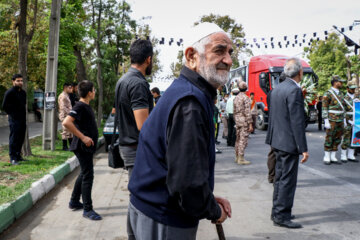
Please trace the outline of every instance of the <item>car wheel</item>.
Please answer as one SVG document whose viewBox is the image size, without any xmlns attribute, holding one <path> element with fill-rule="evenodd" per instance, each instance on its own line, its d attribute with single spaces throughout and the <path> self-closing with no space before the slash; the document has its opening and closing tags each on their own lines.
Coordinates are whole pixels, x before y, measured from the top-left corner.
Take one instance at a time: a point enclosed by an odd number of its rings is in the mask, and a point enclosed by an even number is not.
<svg viewBox="0 0 360 240">
<path fill-rule="evenodd" d="M 265 124 L 265 120 L 264 113 L 261 108 L 260 110 L 259 108 L 256 122 L 256 128 L 260 130 L 266 130 L 267 126 L 267 124 Z"/>
</svg>

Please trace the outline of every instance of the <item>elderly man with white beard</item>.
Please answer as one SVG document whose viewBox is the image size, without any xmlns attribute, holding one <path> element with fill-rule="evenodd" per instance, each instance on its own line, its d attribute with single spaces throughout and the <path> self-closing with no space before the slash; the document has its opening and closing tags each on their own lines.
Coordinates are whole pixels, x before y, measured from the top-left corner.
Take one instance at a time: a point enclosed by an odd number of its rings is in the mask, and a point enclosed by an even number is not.
<svg viewBox="0 0 360 240">
<path fill-rule="evenodd" d="M 144 124 L 140 133 L 139 142 L 134 169 L 128 187 L 131 193 L 128 216 L 128 235 L 129 239 L 145 240 L 158 239 L 190 240 L 195 239 L 199 220 L 205 218 L 215 223 L 221 223 L 231 216 L 231 207 L 229 201 L 213 195 L 214 182 L 215 148 L 213 113 L 213 103 L 216 96 L 216 89 L 226 83 L 231 64 L 232 43 L 227 34 L 215 24 L 209 23 L 201 23 L 193 28 L 184 46 L 185 65 L 180 75 L 167 90 Z"/>
</svg>

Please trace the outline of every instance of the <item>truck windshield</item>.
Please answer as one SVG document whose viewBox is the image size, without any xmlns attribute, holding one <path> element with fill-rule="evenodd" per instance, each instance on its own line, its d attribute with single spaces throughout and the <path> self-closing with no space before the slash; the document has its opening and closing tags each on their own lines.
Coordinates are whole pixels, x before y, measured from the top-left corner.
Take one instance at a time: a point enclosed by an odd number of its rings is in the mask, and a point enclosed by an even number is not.
<svg viewBox="0 0 360 240">
<path fill-rule="evenodd" d="M 279 78 L 281 73 L 276 72 L 272 72 L 274 73 L 271 73 L 271 87 L 272 89 L 276 88 L 276 87 L 280 82 Z M 303 76 L 303 78 L 300 84 L 303 85 L 304 80 L 305 81 L 309 83 L 307 84 L 312 84 L 316 83 L 316 81 L 313 73 L 304 73 Z"/>
</svg>

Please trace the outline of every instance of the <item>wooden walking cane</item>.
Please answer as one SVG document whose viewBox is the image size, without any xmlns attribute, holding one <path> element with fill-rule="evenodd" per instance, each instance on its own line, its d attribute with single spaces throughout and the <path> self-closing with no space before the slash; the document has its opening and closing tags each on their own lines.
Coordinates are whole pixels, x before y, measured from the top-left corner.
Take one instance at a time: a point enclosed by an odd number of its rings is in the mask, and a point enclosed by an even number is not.
<svg viewBox="0 0 360 240">
<path fill-rule="evenodd" d="M 217 232 L 219 239 L 220 240 L 226 240 L 223 228 L 221 223 L 217 224 L 216 225 L 215 223 Z"/>
</svg>

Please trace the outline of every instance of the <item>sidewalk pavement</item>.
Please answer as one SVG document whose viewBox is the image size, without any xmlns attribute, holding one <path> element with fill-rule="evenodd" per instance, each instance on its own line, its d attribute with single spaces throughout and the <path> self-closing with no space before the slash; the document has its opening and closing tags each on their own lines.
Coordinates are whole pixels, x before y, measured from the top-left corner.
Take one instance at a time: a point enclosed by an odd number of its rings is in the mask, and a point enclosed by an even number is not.
<svg viewBox="0 0 360 240">
<path fill-rule="evenodd" d="M 217 147 L 224 152 L 217 154 L 215 189 L 215 194 L 229 199 L 232 206 L 233 217 L 225 222 L 223 226 L 227 240 L 256 240 L 260 239 L 293 240 L 322 240 L 359 239 L 360 233 L 359 225 L 360 219 L 359 207 L 360 187 L 336 178 L 326 173 L 302 164 L 299 169 L 298 184 L 293 211 L 296 216 L 296 221 L 302 224 L 305 228 L 293 230 L 274 226 L 270 219 L 270 213 L 272 205 L 272 198 L 273 186 L 267 182 L 266 154 L 269 150 L 268 146 L 262 145 L 260 149 L 258 143 L 263 143 L 265 133 L 259 133 L 251 136 L 250 142 L 246 156 L 253 164 L 246 166 L 240 166 L 234 163 L 234 148 L 226 147 L 224 141 Z M 78 170 L 66 178 L 46 199 L 42 200 L 19 221 L 14 224 L 1 239 L 27 239 L 46 240 L 50 238 L 59 240 L 82 239 L 90 240 L 94 239 L 117 240 L 127 239 L 126 230 L 126 220 L 129 195 L 127 188 L 128 179 L 127 172 L 122 169 L 112 169 L 107 166 L 107 153 L 100 153 L 96 156 L 95 175 L 93 190 L 93 204 L 96 211 L 103 216 L 103 221 L 91 221 L 82 217 L 82 211 L 72 211 L 68 209 L 68 204 L 75 179 Z M 204 240 L 214 240 L 218 239 L 215 226 L 206 220 L 202 220 L 199 226 L 197 239 Z"/>
<path fill-rule="evenodd" d="M 27 126 L 29 133 L 29 137 L 31 138 L 36 137 L 42 135 L 43 125 L 43 123 L 41 122 L 29 122 Z M 4 126 L 6 127 L 0 127 L 0 146 L 5 145 L 7 145 L 9 142 L 9 135 L 10 131 L 9 126 Z M 61 124 L 59 121 L 58 125 L 58 129 L 61 129 Z"/>
</svg>

